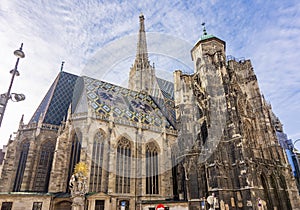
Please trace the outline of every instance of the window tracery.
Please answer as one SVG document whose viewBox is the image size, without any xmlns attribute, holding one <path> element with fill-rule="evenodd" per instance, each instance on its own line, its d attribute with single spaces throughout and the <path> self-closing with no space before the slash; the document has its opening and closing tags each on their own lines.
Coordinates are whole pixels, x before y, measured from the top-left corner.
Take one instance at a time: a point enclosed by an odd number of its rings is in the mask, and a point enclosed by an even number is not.
<svg viewBox="0 0 300 210">
<path fill-rule="evenodd" d="M 159 194 L 159 184 L 158 177 L 159 179 L 158 173 L 159 175 L 158 164 L 158 149 L 155 144 L 154 142 L 151 142 L 146 145 L 146 194 Z"/>
<path fill-rule="evenodd" d="M 131 166 L 131 144 L 129 140 L 124 137 L 119 140 L 117 147 L 116 169 L 116 193 L 129 193 L 130 191 L 130 186 Z"/>
<path fill-rule="evenodd" d="M 13 190 L 15 192 L 21 191 L 20 190 L 23 178 L 24 172 L 26 165 L 27 158 L 30 144 L 29 141 L 26 141 L 22 144 L 21 149 L 22 147 L 20 157 L 15 180 Z"/>
<path fill-rule="evenodd" d="M 45 142 L 41 147 L 39 155 L 39 160 L 36 171 L 35 179 L 34 183 L 33 190 L 37 192 L 46 192 L 48 191 L 48 187 L 50 175 L 55 147 L 54 143 L 50 142 Z"/>
<path fill-rule="evenodd" d="M 73 137 L 71 149 L 71 152 L 69 164 L 69 169 L 68 178 L 67 180 L 69 181 L 71 177 L 74 172 L 75 165 L 80 161 L 81 146 L 82 142 L 81 133 L 75 133 Z M 67 186 L 67 191 L 69 190 Z"/>
<path fill-rule="evenodd" d="M 102 183 L 103 170 L 104 150 L 104 136 L 102 133 L 98 132 L 95 136 L 94 139 L 92 155 L 91 169 L 90 176 L 90 187 L 89 191 L 92 192 L 99 192 L 101 191 Z"/>
</svg>

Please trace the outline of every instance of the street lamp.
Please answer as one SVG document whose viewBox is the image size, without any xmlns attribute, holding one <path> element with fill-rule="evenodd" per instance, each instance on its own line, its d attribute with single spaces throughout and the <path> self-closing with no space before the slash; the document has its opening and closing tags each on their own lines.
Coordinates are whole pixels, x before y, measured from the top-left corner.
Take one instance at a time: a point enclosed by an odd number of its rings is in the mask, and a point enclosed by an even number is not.
<svg viewBox="0 0 300 210">
<path fill-rule="evenodd" d="M 5 110 L 9 99 L 10 99 L 15 102 L 25 100 L 25 95 L 23 94 L 11 93 L 11 90 L 12 86 L 15 76 L 19 76 L 20 74 L 17 68 L 18 66 L 19 60 L 20 58 L 24 58 L 25 56 L 24 52 L 22 50 L 23 44 L 22 42 L 20 49 L 14 51 L 14 55 L 18 57 L 14 68 L 9 72 L 13 75 L 12 76 L 9 87 L 7 92 L 0 95 L 0 128 L 1 126 Z"/>
<path fill-rule="evenodd" d="M 299 140 L 300 142 L 300 139 L 295 140 L 293 143 L 294 148 L 295 146 L 295 145 Z"/>
</svg>

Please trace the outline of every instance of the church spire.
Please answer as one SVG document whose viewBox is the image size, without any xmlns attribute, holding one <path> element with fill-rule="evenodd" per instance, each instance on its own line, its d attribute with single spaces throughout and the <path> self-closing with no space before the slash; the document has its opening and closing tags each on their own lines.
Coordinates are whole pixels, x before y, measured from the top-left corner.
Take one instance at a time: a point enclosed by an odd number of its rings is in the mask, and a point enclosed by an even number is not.
<svg viewBox="0 0 300 210">
<path fill-rule="evenodd" d="M 148 61 L 148 55 L 147 48 L 146 37 L 145 28 L 144 19 L 145 19 L 143 14 L 140 14 L 139 18 L 140 24 L 139 32 L 138 37 L 137 49 L 136 56 L 136 62 L 137 62 L 143 66 L 147 66 L 149 62 Z"/>
<path fill-rule="evenodd" d="M 137 91 L 144 91 L 150 93 L 156 86 L 155 87 L 156 82 L 155 69 L 151 65 L 148 58 L 148 53 L 147 49 L 146 36 L 144 20 L 145 20 L 143 13 L 139 17 L 139 24 L 140 22 L 139 29 L 137 46 L 136 57 L 134 63 L 130 70 L 129 77 L 129 89 L 131 89 Z"/>
</svg>

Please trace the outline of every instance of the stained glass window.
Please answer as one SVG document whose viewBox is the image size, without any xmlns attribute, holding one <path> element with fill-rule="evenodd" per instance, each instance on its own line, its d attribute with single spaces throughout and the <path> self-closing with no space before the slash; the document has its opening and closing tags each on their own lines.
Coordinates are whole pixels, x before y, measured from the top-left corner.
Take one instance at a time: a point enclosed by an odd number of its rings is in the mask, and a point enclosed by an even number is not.
<svg viewBox="0 0 300 210">
<path fill-rule="evenodd" d="M 118 143 L 117 151 L 116 166 L 116 193 L 129 193 L 130 191 L 130 183 L 131 163 L 131 146 L 130 141 L 125 138 L 122 138 Z"/>
<path fill-rule="evenodd" d="M 178 191 L 178 187 L 177 172 L 178 168 L 177 164 L 177 160 L 178 148 L 174 147 L 172 147 L 171 152 L 172 169 L 172 175 L 173 187 L 173 191 L 174 197 L 175 199 L 179 199 Z"/>
<path fill-rule="evenodd" d="M 158 178 L 159 178 L 158 175 L 159 174 L 158 169 L 158 150 L 156 146 L 153 142 L 151 142 L 146 145 L 146 194 L 157 194 L 159 193 Z"/>
<path fill-rule="evenodd" d="M 103 170 L 104 146 L 104 137 L 99 131 L 95 136 L 93 145 L 92 160 L 91 164 L 90 181 L 90 192 L 99 192 L 101 191 Z"/>
<path fill-rule="evenodd" d="M 33 190 L 37 192 L 46 192 L 48 191 L 48 187 L 50 175 L 52 164 L 53 159 L 53 155 L 55 148 L 55 146 L 53 142 L 50 142 L 48 141 L 41 146 L 40 154 L 39 155 L 39 159 L 36 172 L 35 179 L 34 183 Z"/>
<path fill-rule="evenodd" d="M 29 141 L 27 141 L 23 143 L 21 147 L 21 152 L 19 160 L 19 162 L 18 166 L 15 180 L 14 184 L 13 191 L 17 192 L 20 191 L 21 186 L 23 178 L 24 172 L 26 165 L 27 158 L 30 144 Z"/>
<path fill-rule="evenodd" d="M 73 138 L 71 150 L 70 160 L 69 165 L 68 181 L 68 183 L 71 177 L 74 172 L 75 165 L 80 162 L 81 145 L 82 140 L 81 139 L 81 133 L 75 133 Z M 69 191 L 68 186 L 67 184 L 67 191 Z"/>
</svg>

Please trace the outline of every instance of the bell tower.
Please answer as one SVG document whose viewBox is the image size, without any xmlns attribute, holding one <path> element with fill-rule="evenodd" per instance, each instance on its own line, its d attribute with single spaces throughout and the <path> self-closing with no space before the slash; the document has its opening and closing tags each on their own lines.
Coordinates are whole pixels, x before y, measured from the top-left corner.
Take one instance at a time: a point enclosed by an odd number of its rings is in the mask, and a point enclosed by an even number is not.
<svg viewBox="0 0 300 210">
<path fill-rule="evenodd" d="M 154 67 L 150 65 L 150 63 L 148 59 L 148 55 L 145 30 L 144 19 L 145 19 L 143 14 L 142 13 L 139 17 L 140 24 L 140 28 L 139 30 L 137 48 L 136 57 L 133 65 L 130 70 L 129 79 L 129 89 L 131 89 L 137 91 L 144 91 L 150 93 L 151 91 L 154 87 L 156 80 Z"/>
<path fill-rule="evenodd" d="M 201 73 L 201 66 L 203 70 L 204 65 L 207 68 L 214 66 L 214 68 L 215 66 L 217 71 L 221 71 L 223 77 L 226 73 L 226 56 L 225 51 L 226 43 L 222 40 L 218 38 L 213 35 L 207 34 L 205 27 L 203 22 L 203 34 L 200 39 L 195 45 L 191 51 L 192 59 L 194 61 L 196 74 L 197 72 Z"/>
</svg>

